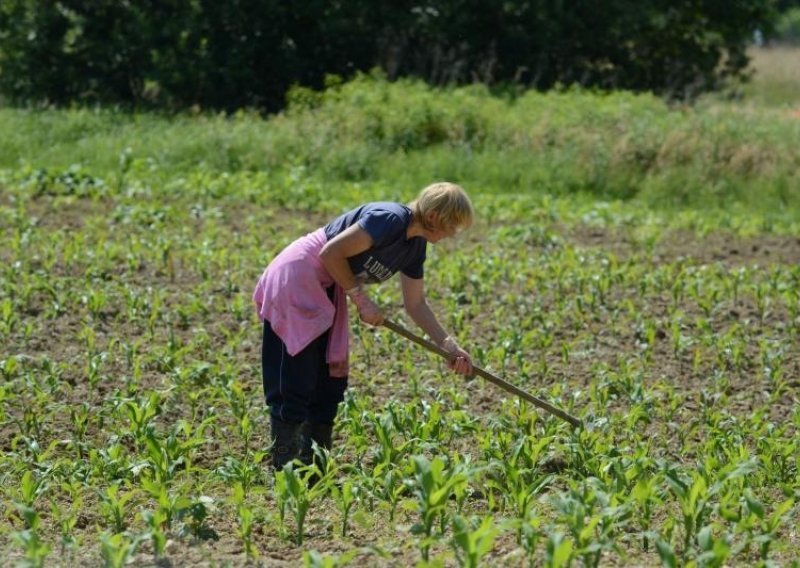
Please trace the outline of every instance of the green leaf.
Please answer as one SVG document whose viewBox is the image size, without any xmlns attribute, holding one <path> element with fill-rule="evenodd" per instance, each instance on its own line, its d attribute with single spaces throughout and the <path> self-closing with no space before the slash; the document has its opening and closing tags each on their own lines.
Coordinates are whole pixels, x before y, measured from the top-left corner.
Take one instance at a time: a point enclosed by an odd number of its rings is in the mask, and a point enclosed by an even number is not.
<svg viewBox="0 0 800 568">
<path fill-rule="evenodd" d="M 759 519 L 763 519 L 765 514 L 765 509 L 762 503 L 756 499 L 749 488 L 744 491 L 744 496 L 747 508 L 751 513 L 756 515 Z"/>
<path fill-rule="evenodd" d="M 547 556 L 549 564 L 552 568 L 559 568 L 569 566 L 571 562 L 573 553 L 573 544 L 571 540 L 565 539 L 561 533 L 555 533 L 551 535 L 547 545 Z"/>
<path fill-rule="evenodd" d="M 707 551 L 711 550 L 714 542 L 710 524 L 700 530 L 697 535 L 697 541 L 700 546 L 702 550 Z"/>
<path fill-rule="evenodd" d="M 677 565 L 677 559 L 673 547 L 667 542 L 661 539 L 657 539 L 656 546 L 658 551 L 662 566 L 666 568 L 675 568 Z"/>
</svg>

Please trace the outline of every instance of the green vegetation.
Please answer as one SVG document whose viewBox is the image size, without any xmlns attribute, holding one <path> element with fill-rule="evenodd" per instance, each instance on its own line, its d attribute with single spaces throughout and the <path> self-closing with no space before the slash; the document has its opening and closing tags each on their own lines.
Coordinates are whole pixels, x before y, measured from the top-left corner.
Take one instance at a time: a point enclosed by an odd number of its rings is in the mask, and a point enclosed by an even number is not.
<svg viewBox="0 0 800 568">
<path fill-rule="evenodd" d="M 423 84 L 364 78 L 317 93 L 295 89 L 287 112 L 264 119 L 252 114 L 163 117 L 102 110 L 0 110 L 0 406 L 2 504 L 0 558 L 26 565 L 239 564 L 279 558 L 309 566 L 379 565 L 460 566 L 798 566 L 800 507 L 798 378 L 800 374 L 800 262 L 798 198 L 800 123 L 781 107 L 766 110 L 707 101 L 697 108 L 673 108 L 647 95 L 570 92 L 495 98 L 479 87 L 434 91 Z M 268 425 L 258 366 L 261 331 L 249 299 L 253 285 L 267 261 L 292 239 L 365 198 L 411 199 L 426 182 L 443 177 L 460 182 L 474 195 L 480 221 L 468 232 L 430 249 L 425 285 L 434 308 L 481 365 L 580 417 L 587 427 L 577 431 L 479 380 L 464 380 L 448 372 L 440 360 L 388 331 L 353 323 L 352 389 L 340 411 L 333 452 L 316 468 L 267 470 Z M 395 281 L 372 291 L 391 317 L 402 318 L 398 285 Z"/>
<path fill-rule="evenodd" d="M 748 52 L 753 62 L 754 73 L 751 81 L 742 86 L 740 104 L 752 107 L 781 107 L 795 111 L 793 117 L 798 118 L 797 110 L 800 109 L 800 47 L 775 46 L 766 48 L 753 48 Z"/>
<path fill-rule="evenodd" d="M 774 40 L 781 43 L 795 45 L 800 45 L 800 7 L 795 7 L 781 14 L 776 23 L 775 27 Z"/>
<path fill-rule="evenodd" d="M 11 182 L 33 185 L 41 192 L 64 192 L 60 185 L 101 183 L 105 185 L 84 192 L 114 195 L 143 183 L 155 195 L 183 191 L 187 187 L 213 185 L 215 192 L 228 192 L 232 186 L 247 186 L 253 191 L 276 191 L 299 207 L 316 208 L 325 188 L 341 184 L 392 183 L 391 195 L 421 186 L 433 179 L 457 179 L 488 194 L 584 195 L 608 200 L 637 198 L 647 204 L 671 208 L 728 208 L 732 202 L 772 217 L 797 215 L 800 162 L 800 123 L 781 109 L 755 111 L 750 107 L 671 108 L 655 97 L 622 93 L 600 95 L 577 91 L 543 94 L 529 92 L 514 98 L 497 98 L 480 86 L 437 91 L 419 82 L 390 83 L 380 78 L 363 77 L 351 83 L 332 86 L 322 94 L 296 88 L 290 95 L 291 106 L 286 112 L 263 120 L 254 114 L 162 118 L 151 114 L 130 115 L 107 110 L 42 111 L 0 110 L 0 128 L 9 135 L 0 140 L 0 166 L 10 171 Z"/>
<path fill-rule="evenodd" d="M 371 0 L 289 3 L 273 0 L 194 0 L 190 2 L 145 2 L 4 0 L 0 7 L 0 94 L 17 104 L 120 104 L 132 108 L 184 109 L 197 105 L 205 109 L 255 108 L 272 112 L 283 108 L 287 91 L 293 84 L 320 87 L 328 73 L 346 77 L 378 68 L 394 79 L 416 77 L 438 86 L 459 84 L 514 85 L 544 89 L 564 85 L 652 92 L 683 100 L 717 88 L 723 81 L 740 75 L 747 63 L 744 50 L 756 30 L 771 27 L 776 17 L 774 1 L 665 3 L 658 0 L 604 0 L 602 8 L 589 1 L 570 4 L 508 0 L 493 3 L 480 0 L 427 0 L 422 4 L 401 2 L 376 4 Z"/>
</svg>

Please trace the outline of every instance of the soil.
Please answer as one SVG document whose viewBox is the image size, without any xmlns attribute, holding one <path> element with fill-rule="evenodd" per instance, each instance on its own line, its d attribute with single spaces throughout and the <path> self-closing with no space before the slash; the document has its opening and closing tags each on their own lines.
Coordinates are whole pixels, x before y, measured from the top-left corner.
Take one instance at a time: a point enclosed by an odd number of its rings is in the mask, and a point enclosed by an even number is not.
<svg viewBox="0 0 800 568">
<path fill-rule="evenodd" d="M 255 529 L 254 542 L 261 555 L 257 560 L 247 560 L 235 526 L 221 524 L 221 519 L 233 519 L 236 515 L 218 515 L 204 527 L 203 536 L 169 540 L 166 558 L 155 560 L 147 543 L 142 544 L 132 566 L 300 566 L 304 551 L 313 549 L 328 554 L 340 554 L 358 548 L 352 566 L 395 566 L 415 564 L 419 557 L 417 549 L 391 548 L 410 539 L 390 539 L 395 532 L 408 532 L 416 515 L 402 510 L 393 524 L 374 515 L 353 520 L 348 536 L 342 537 L 330 520 L 339 518 L 330 502 L 309 512 L 304 546 L 297 546 L 274 535 L 277 521 L 267 499 L 252 504 L 263 515 Z M 621 262 L 634 258 L 652 267 L 679 262 L 692 266 L 759 270 L 800 264 L 800 238 L 772 235 L 745 237 L 716 232 L 701 238 L 686 231 L 667 232 L 647 247 L 626 232 L 581 225 L 568 227 L 555 225 L 549 229 L 559 236 L 561 245 L 591 254 L 609 255 Z M 124 386 L 112 378 L 130 376 L 131 370 L 122 358 L 107 360 L 102 367 L 103 378 L 94 387 L 86 382 L 86 340 L 79 338 L 86 316 L 68 311 L 54 319 L 45 319 L 49 300 L 44 293 L 36 292 L 22 323 L 31 323 L 35 332 L 27 341 L 18 332 L 15 343 L 3 346 L 0 359 L 15 356 L 33 367 L 46 360 L 62 367 L 61 377 L 69 386 L 60 402 L 64 409 L 43 427 L 42 438 L 54 440 L 71 425 L 68 410 L 84 403 L 98 404 Z M 197 335 L 200 323 L 212 344 L 225 350 L 228 336 L 245 328 L 243 339 L 230 355 L 237 368 L 252 368 L 251 378 L 242 381 L 253 408 L 260 407 L 261 389 L 257 368 L 260 330 L 256 322 L 242 322 L 232 313 L 217 313 L 214 319 L 174 327 L 172 338 L 160 327 L 152 334 L 143 327 L 120 328 L 117 307 L 112 304 L 98 314 L 93 323 L 98 351 L 108 349 L 113 339 L 150 345 L 187 344 Z M 593 341 L 587 344 L 581 339 L 568 363 L 564 363 L 555 348 L 547 353 L 549 373 L 535 385 L 522 385 L 534 393 L 565 381 L 572 390 L 590 390 L 600 363 L 616 369 L 621 355 L 640 348 L 641 338 L 636 330 L 615 328 L 610 316 L 592 325 Z M 683 401 L 683 417 L 703 409 L 703 385 L 708 385 L 709 361 L 693 369 L 690 353 L 675 353 L 668 342 L 669 329 L 659 328 L 646 382 L 670 382 Z M 43 198 L 27 204 L 29 221 L 38 231 L 73 233 L 95 223 L 107 223 L 114 206 L 110 202 Z M 162 289 L 166 308 L 182 304 L 188 292 L 204 284 L 186 264 L 189 260 L 179 257 L 173 267 L 143 266 L 136 272 L 125 272 L 126 285 L 135 289 Z M 758 346 L 749 346 L 743 367 L 729 372 L 728 407 L 744 416 L 753 411 L 754 392 L 768 388 L 756 379 Z M 408 386 L 371 377 L 363 361 L 363 347 L 355 341 L 351 387 L 381 406 L 391 397 L 404 401 L 414 397 Z M 789 314 L 777 307 L 764 318 L 750 297 L 713 315 L 710 324 L 720 333 L 745 320 L 764 329 L 788 324 Z M 444 379 L 467 392 L 466 410 L 477 418 L 499 413 L 508 395 L 493 385 L 476 380 L 462 383 L 456 377 Z M 800 349 L 795 342 L 786 346 L 788 396 L 777 399 L 768 411 L 776 423 L 790 421 L 795 412 L 800 376 Z M 232 239 L 251 232 L 263 223 L 249 207 L 221 206 L 213 226 Z M 322 225 L 327 219 L 318 215 L 275 212 L 267 215 L 274 235 L 296 234 Z M 80 548 L 52 553 L 47 566 L 99 565 L 99 550 Z M 140 372 L 139 388 L 166 391 L 174 377 L 154 360 Z M 524 562 L 512 533 L 499 537 L 492 555 L 497 565 L 516 566 Z M 467 322 L 485 345 L 491 345 L 498 325 L 491 314 L 482 314 Z M 99 513 L 91 510 L 79 518 L 79 539 L 95 543 Z M 235 442 L 221 441 L 216 448 L 209 446 L 203 462 L 210 464 L 242 448 Z M 13 449 L 17 415 L 1 424 L 0 435 L 5 453 Z M 54 264 L 52 278 L 82 278 L 83 267 Z M 458 245 L 469 249 L 483 242 L 492 229 L 480 226 Z M 235 294 L 246 296 L 262 268 L 257 261 L 250 271 L 250 280 L 237 283 Z M 648 309 L 656 319 L 668 317 L 669 298 L 656 298 Z M 559 329 L 554 344 L 579 340 L 587 330 Z M 104 422 L 89 417 L 86 440 L 102 439 Z M 261 413 L 251 446 L 267 446 L 265 419 Z M 430 365 L 431 358 L 418 347 L 409 345 L 407 354 L 420 366 Z M 186 402 L 166 399 L 172 407 L 164 416 L 176 420 L 187 412 Z M 201 238 L 207 223 L 201 220 L 185 228 L 193 238 Z M 607 413 L 625 413 L 627 405 L 623 399 L 610 400 Z M 696 304 L 681 306 L 687 318 L 701 314 Z M 423 387 L 437 388 L 443 380 L 437 375 L 423 381 Z M 6 536 L 0 542 L 0 551 L 15 550 Z M 44 511 L 43 522 L 57 534 L 52 517 Z M 627 290 L 613 290 L 611 303 L 621 300 Z M 690 464 L 697 456 L 676 456 L 676 460 Z M 1 250 L 0 261 L 10 262 L 10 251 Z M 19 393 L 22 405 L 36 393 Z M 516 369 L 512 364 L 507 375 L 513 382 Z M 225 294 L 221 282 L 212 294 Z M 388 331 L 375 332 L 377 342 Z M 12 561 L 20 554 L 14 551 L 6 559 Z M 610 557 L 601 565 L 615 565 Z M 271 250 L 279 249 L 280 243 L 271 243 Z M 114 280 L 118 275 L 108 274 L 102 277 Z M 542 252 L 533 246 L 530 254 Z M 474 504 L 479 511 L 480 498 Z"/>
</svg>

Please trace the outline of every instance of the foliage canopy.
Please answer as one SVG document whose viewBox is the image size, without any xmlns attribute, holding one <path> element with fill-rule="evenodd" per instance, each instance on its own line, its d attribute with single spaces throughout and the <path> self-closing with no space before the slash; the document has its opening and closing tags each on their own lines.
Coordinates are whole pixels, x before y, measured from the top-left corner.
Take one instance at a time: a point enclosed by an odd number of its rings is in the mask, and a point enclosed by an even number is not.
<svg viewBox="0 0 800 568">
<path fill-rule="evenodd" d="M 390 79 L 414 76 L 436 85 L 481 82 L 491 85 L 515 83 L 541 90 L 564 84 L 649 91 L 683 99 L 717 87 L 722 79 L 741 74 L 747 62 L 744 50 L 755 29 L 773 20 L 772 0 L 636 0 L 579 1 L 510 0 L 501 3 L 482 0 L 430 0 L 426 2 L 316 1 L 286 3 L 275 0 L 196 0 L 185 2 L 95 0 L 5 0 L 0 7 L 0 92 L 12 102 L 101 103 L 178 108 L 193 106 L 230 110 L 247 107 L 273 111 L 283 107 L 285 92 L 293 83 L 320 88 L 326 75 L 350 76 L 379 66 Z"/>
</svg>

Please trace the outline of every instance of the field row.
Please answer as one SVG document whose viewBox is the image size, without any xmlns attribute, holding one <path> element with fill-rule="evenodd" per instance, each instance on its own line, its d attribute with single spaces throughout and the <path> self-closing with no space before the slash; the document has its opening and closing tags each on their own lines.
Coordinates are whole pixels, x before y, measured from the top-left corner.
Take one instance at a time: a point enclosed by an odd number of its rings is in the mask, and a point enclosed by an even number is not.
<svg viewBox="0 0 800 568">
<path fill-rule="evenodd" d="M 481 220 L 471 232 L 430 250 L 425 285 L 435 309 L 482 366 L 581 417 L 587 426 L 579 432 L 477 379 L 464 381 L 448 373 L 440 361 L 387 330 L 351 323 L 354 350 L 350 392 L 337 421 L 335 447 L 321 472 L 288 469 L 273 475 L 267 467 L 268 432 L 259 373 L 260 328 L 248 298 L 256 279 L 270 257 L 293 238 L 324 223 L 328 214 L 379 188 L 342 187 L 340 194 L 300 183 L 309 207 L 289 208 L 283 197 L 251 193 L 111 196 L 41 191 L 28 183 L 9 186 L 0 208 L 2 240 L 0 283 L 0 430 L 3 443 L 0 471 L 6 504 L 0 528 L 3 557 L 121 566 L 129 557 L 143 563 L 166 557 L 177 564 L 287 560 L 317 566 L 353 564 L 492 565 L 673 565 L 788 564 L 800 555 L 798 519 L 800 266 L 800 243 L 794 236 L 767 233 L 749 217 L 685 215 L 669 223 L 631 204 L 602 207 L 534 198 L 475 195 Z M 398 285 L 391 283 L 370 291 L 393 318 L 402 319 Z M 309 488 L 303 478 L 316 473 L 322 480 Z"/>
</svg>

